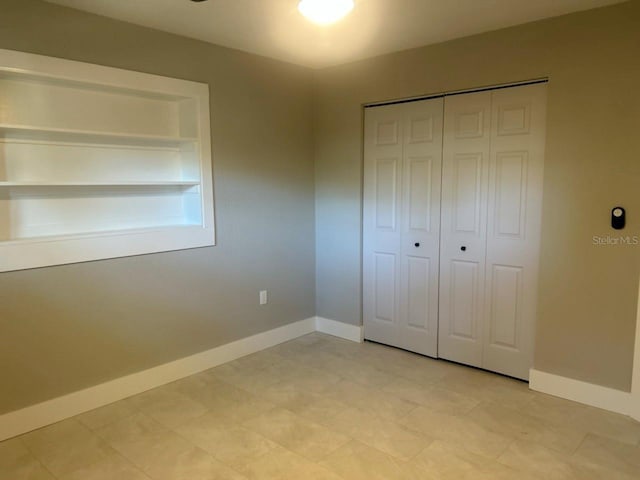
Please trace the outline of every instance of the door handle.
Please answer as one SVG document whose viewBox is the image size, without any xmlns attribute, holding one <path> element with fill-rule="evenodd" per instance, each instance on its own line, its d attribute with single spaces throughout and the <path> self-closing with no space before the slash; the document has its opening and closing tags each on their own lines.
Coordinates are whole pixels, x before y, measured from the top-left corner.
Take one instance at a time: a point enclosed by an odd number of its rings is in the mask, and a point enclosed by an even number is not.
<svg viewBox="0 0 640 480">
<path fill-rule="evenodd" d="M 462 246 L 460 247 L 461 251 L 466 251 L 467 247 L 466 246 Z"/>
<path fill-rule="evenodd" d="M 420 243 L 418 242 L 417 242 L 413 245 L 416 247 L 420 247 Z"/>
</svg>

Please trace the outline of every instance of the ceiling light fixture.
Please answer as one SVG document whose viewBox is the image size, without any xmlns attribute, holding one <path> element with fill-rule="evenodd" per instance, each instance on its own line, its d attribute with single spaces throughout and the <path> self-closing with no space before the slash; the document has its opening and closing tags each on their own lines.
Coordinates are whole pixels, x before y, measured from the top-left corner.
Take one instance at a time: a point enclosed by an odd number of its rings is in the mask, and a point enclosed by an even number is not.
<svg viewBox="0 0 640 480">
<path fill-rule="evenodd" d="M 354 7 L 354 0 L 300 0 L 298 7 L 299 12 L 312 22 L 322 25 L 327 25 L 336 22 L 346 16 Z"/>
</svg>

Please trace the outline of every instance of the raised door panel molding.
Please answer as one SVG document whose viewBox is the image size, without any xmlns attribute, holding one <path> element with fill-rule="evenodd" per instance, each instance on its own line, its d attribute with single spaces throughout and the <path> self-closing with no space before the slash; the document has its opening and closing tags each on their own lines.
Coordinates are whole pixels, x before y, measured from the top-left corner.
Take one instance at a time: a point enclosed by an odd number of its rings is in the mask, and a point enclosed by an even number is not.
<svg viewBox="0 0 640 480">
<path fill-rule="evenodd" d="M 481 185 L 483 157 L 482 153 L 475 153 L 471 154 L 459 154 L 454 157 L 454 187 L 452 193 L 453 213 L 454 217 L 453 226 L 455 232 L 460 232 L 471 233 L 479 237 L 481 230 L 480 225 L 482 189 L 482 183 Z"/>
<path fill-rule="evenodd" d="M 430 308 L 429 304 L 430 280 L 431 275 L 430 268 L 431 266 L 429 258 L 415 257 L 407 256 L 407 261 L 406 265 L 407 273 L 407 322 L 410 327 L 428 331 L 430 322 L 429 316 Z"/>
<path fill-rule="evenodd" d="M 398 121 L 381 121 L 377 122 L 376 127 L 376 133 L 375 144 L 379 146 L 386 145 L 396 145 L 398 142 Z"/>
<path fill-rule="evenodd" d="M 397 190 L 398 174 L 398 160 L 394 158 L 385 158 L 376 160 L 375 180 L 376 178 L 375 189 L 376 228 L 381 229 L 396 230 L 396 225 L 397 199 L 398 194 Z"/>
<path fill-rule="evenodd" d="M 451 317 L 449 328 L 448 335 L 460 339 L 475 341 L 478 339 L 479 326 L 479 315 L 478 300 L 479 266 L 477 262 L 457 261 L 451 262 L 451 267 L 449 291 L 449 309 Z"/>
<path fill-rule="evenodd" d="M 429 116 L 414 117 L 409 119 L 409 138 L 408 143 L 412 144 L 419 143 L 427 143 L 432 142 L 434 138 L 433 125 L 434 125 L 433 116 L 429 115 Z"/>
<path fill-rule="evenodd" d="M 396 281 L 396 266 L 397 260 L 395 255 L 386 253 L 375 253 L 375 260 L 375 319 L 381 321 L 396 323 L 396 317 L 395 313 L 396 309 L 395 287 Z"/>
<path fill-rule="evenodd" d="M 494 224 L 496 236 L 507 236 L 524 238 L 525 234 L 526 220 L 527 187 L 527 173 L 528 151 L 518 151 L 516 152 L 496 152 L 496 174 L 495 187 Z"/>
<path fill-rule="evenodd" d="M 456 139 L 479 138 L 483 136 L 485 132 L 484 119 L 484 110 L 480 109 L 472 111 L 455 112 L 455 128 L 454 135 Z"/>
<path fill-rule="evenodd" d="M 497 136 L 514 135 L 530 134 L 531 113 L 531 104 L 527 102 L 519 104 L 500 105 L 498 109 L 497 124 Z"/>
<path fill-rule="evenodd" d="M 433 182 L 432 178 L 433 162 L 432 157 L 410 157 L 407 162 L 408 174 L 408 180 L 405 186 L 408 190 L 407 194 L 408 228 L 411 231 L 421 230 L 425 232 L 431 232 L 432 193 L 431 189 Z"/>
<path fill-rule="evenodd" d="M 489 341 L 491 345 L 518 351 L 520 340 L 519 335 L 522 328 L 522 285 L 523 281 L 522 268 L 502 265 L 493 265 L 488 279 L 491 290 L 491 295 L 489 307 L 489 316 L 490 328 Z"/>
</svg>

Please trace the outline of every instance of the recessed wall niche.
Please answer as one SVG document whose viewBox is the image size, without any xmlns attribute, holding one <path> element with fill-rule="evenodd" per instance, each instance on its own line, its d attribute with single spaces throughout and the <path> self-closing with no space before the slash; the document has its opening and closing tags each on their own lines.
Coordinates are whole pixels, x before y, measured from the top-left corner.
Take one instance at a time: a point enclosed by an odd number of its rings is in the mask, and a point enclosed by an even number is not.
<svg viewBox="0 0 640 480">
<path fill-rule="evenodd" d="M 0 50 L 0 271 L 6 271 L 180 249 L 210 246 L 215 243 L 208 85 L 199 83 L 13 51 Z"/>
</svg>

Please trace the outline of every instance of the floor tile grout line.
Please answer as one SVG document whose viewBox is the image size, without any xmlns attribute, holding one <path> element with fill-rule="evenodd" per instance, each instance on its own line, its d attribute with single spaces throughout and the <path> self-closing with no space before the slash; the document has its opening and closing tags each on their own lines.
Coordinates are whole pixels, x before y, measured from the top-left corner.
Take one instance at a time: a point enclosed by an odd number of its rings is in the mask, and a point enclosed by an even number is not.
<svg viewBox="0 0 640 480">
<path fill-rule="evenodd" d="M 508 444 L 495 458 L 496 461 L 500 463 L 502 463 L 499 459 L 508 451 L 512 448 L 511 447 L 519 440 L 511 438 L 511 440 Z"/>
<path fill-rule="evenodd" d="M 107 447 L 111 450 L 107 456 L 107 458 L 112 457 L 119 457 L 131 466 L 146 476 L 147 476 L 141 469 L 127 458 L 125 457 L 104 439 L 95 432 L 77 420 L 76 417 L 72 417 L 66 420 L 75 420 L 77 424 L 86 429 L 90 435 L 94 436 Z M 22 444 L 28 451 L 30 456 L 38 462 L 46 472 L 47 472 L 54 478 L 59 480 L 60 476 L 56 474 L 44 464 L 40 457 L 19 437 L 18 438 Z M 65 472 L 63 476 L 67 476 L 86 468 L 99 464 L 104 459 L 99 459 L 80 468 L 66 472 Z M 46 443 L 56 443 L 53 440 Z"/>
<path fill-rule="evenodd" d="M 570 454 L 571 457 L 574 457 L 575 455 L 580 449 L 584 444 L 589 434 L 588 432 L 586 433 L 585 433 L 581 440 L 575 448 Z"/>
<path fill-rule="evenodd" d="M 319 459 L 315 459 L 308 457 L 301 453 L 297 452 L 293 450 L 289 447 L 285 445 L 274 439 L 267 439 L 275 443 L 279 446 L 296 455 L 306 460 L 317 464 L 324 459 L 354 439 L 346 434 L 340 434 L 348 437 L 348 441 L 325 454 L 321 457 Z M 245 427 L 254 433 L 261 434 L 253 429 L 249 427 Z M 341 433 L 339 432 L 335 432 L 331 430 L 334 433 Z M 269 454 L 267 452 L 265 455 Z M 329 428 L 322 426 L 325 428 Z"/>
<path fill-rule="evenodd" d="M 218 458 L 214 455 L 206 450 L 200 447 L 186 437 L 181 434 L 181 433 L 174 430 L 170 430 L 191 445 L 196 448 L 202 451 L 214 460 L 214 461 L 219 462 L 228 468 L 232 470 L 237 473 L 243 477 L 245 477 L 236 467 L 229 464 Z M 266 452 L 264 455 L 268 454 L 270 452 Z"/>
<path fill-rule="evenodd" d="M 44 470 L 51 475 L 53 479 L 59 480 L 59 476 L 55 475 L 41 460 L 31 453 L 30 453 L 33 457 L 43 469 Z"/>
<path fill-rule="evenodd" d="M 24 434 L 13 438 L 18 441 L 21 446 L 27 451 L 28 455 L 40 465 L 44 471 L 46 471 L 53 479 L 58 479 L 58 476 L 54 475 L 54 473 L 48 468 L 46 466 L 41 460 L 31 449 L 28 444 L 24 441 L 23 437 L 28 434 Z M 10 439 L 6 440 L 7 442 L 13 439 Z M 0 442 L 1 445 L 4 442 Z"/>
</svg>

